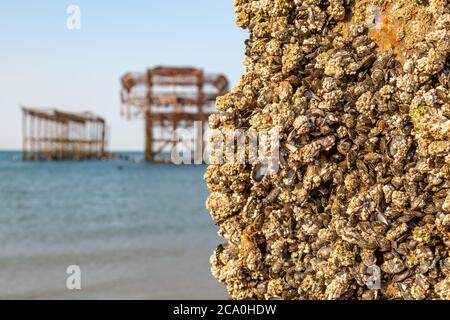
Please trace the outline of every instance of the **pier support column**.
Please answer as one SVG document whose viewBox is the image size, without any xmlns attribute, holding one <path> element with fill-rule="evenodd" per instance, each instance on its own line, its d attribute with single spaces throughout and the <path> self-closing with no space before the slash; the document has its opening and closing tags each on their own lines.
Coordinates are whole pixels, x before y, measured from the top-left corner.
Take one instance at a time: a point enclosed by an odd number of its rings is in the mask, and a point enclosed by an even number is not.
<svg viewBox="0 0 450 320">
<path fill-rule="evenodd" d="M 145 160 L 151 162 L 155 161 L 154 160 L 153 145 L 153 122 L 152 115 L 150 111 L 149 111 L 145 113 Z"/>
</svg>

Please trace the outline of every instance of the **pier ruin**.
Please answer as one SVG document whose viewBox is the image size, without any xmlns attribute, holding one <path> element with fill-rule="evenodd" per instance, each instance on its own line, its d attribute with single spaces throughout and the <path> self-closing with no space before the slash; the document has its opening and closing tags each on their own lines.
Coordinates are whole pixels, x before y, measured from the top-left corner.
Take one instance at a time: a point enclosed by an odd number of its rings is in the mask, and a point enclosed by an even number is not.
<svg viewBox="0 0 450 320">
<path fill-rule="evenodd" d="M 77 160 L 100 159 L 106 156 L 107 138 L 107 130 L 106 121 L 102 117 L 96 116 L 89 112 L 79 113 L 71 113 L 54 109 L 34 108 L 30 108 L 22 107 L 23 121 L 23 160 L 31 161 L 42 160 Z"/>
<path fill-rule="evenodd" d="M 168 157 L 163 154 L 171 147 L 175 147 L 179 142 L 173 139 L 173 132 L 179 128 L 192 128 L 194 122 L 201 121 L 203 128 L 201 136 L 194 138 L 193 144 L 198 144 L 204 140 L 208 117 L 215 111 L 215 102 L 216 98 L 228 92 L 229 84 L 228 79 L 223 74 L 206 74 L 200 69 L 188 67 L 155 67 L 143 73 L 127 73 L 121 78 L 122 88 L 121 96 L 122 106 L 122 114 L 129 119 L 143 117 L 145 121 L 145 160 L 152 162 L 168 162 Z"/>
</svg>

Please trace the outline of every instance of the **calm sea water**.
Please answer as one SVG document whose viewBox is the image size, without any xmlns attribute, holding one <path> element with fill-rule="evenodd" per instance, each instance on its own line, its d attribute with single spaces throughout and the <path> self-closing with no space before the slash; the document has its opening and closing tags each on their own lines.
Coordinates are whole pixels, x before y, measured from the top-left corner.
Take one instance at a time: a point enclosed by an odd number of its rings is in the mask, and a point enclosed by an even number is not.
<svg viewBox="0 0 450 320">
<path fill-rule="evenodd" d="M 101 298 L 111 299 L 182 298 L 202 299 L 226 297 L 225 289 L 212 278 L 209 269 L 209 256 L 220 241 L 204 205 L 208 193 L 202 178 L 205 170 L 205 166 L 181 166 L 140 163 L 125 160 L 74 162 L 22 162 L 18 152 L 1 152 L 0 157 L 0 298 L 96 299 Z M 77 265 L 81 268 L 82 290 L 72 291 L 66 289 L 66 270 L 69 265 Z M 142 158 L 141 154 L 126 154 L 137 159 Z"/>
</svg>

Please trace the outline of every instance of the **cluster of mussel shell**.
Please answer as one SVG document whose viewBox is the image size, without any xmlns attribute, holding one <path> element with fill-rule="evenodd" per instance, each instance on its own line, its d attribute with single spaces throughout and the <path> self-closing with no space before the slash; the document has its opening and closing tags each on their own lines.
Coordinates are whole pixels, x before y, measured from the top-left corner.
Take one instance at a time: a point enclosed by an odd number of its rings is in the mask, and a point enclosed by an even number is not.
<svg viewBox="0 0 450 320">
<path fill-rule="evenodd" d="M 219 245 L 211 257 L 212 273 L 221 282 L 226 284 L 231 299 L 450 299 L 450 12 L 446 0 L 416 1 L 434 16 L 432 32 L 401 60 L 391 52 L 377 52 L 377 44 L 368 35 L 368 28 L 365 24 L 350 25 L 346 35 L 339 26 L 358 1 L 330 0 L 234 0 L 238 26 L 249 30 L 251 36 L 246 42 L 245 73 L 230 93 L 217 100 L 218 113 L 210 117 L 210 127 L 223 130 L 244 129 L 265 130 L 276 127 L 280 133 L 280 166 L 277 174 L 268 174 L 260 163 L 213 163 L 208 168 L 204 177 L 211 192 L 206 204 L 226 244 Z M 379 285 L 371 285 L 374 276 L 367 270 L 377 270 Z"/>
</svg>

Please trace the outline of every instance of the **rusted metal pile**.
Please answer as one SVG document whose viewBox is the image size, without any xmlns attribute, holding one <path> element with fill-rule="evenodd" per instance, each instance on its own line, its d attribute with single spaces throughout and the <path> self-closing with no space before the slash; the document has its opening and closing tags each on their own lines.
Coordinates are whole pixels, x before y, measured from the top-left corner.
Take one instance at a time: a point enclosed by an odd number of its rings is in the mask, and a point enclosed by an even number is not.
<svg viewBox="0 0 450 320">
<path fill-rule="evenodd" d="M 121 78 L 122 86 L 122 114 L 129 118 L 144 117 L 145 121 L 146 146 L 145 157 L 147 161 L 156 162 L 163 162 L 168 160 L 162 155 L 170 146 L 175 147 L 179 142 L 173 140 L 172 133 L 179 128 L 192 128 L 195 121 L 200 121 L 206 127 L 208 118 L 214 111 L 214 105 L 217 97 L 226 93 L 229 85 L 227 78 L 220 74 L 206 74 L 201 70 L 196 68 L 164 67 L 156 67 L 144 73 L 127 73 Z M 201 135 L 197 140 L 204 139 L 204 127 Z M 200 141 L 192 141 L 196 144 Z"/>
<path fill-rule="evenodd" d="M 107 141 L 106 136 L 106 121 L 102 118 L 94 115 L 88 112 L 82 113 L 72 113 L 51 109 L 22 108 L 23 114 L 23 160 L 75 160 L 98 159 L 105 157 Z"/>
</svg>

